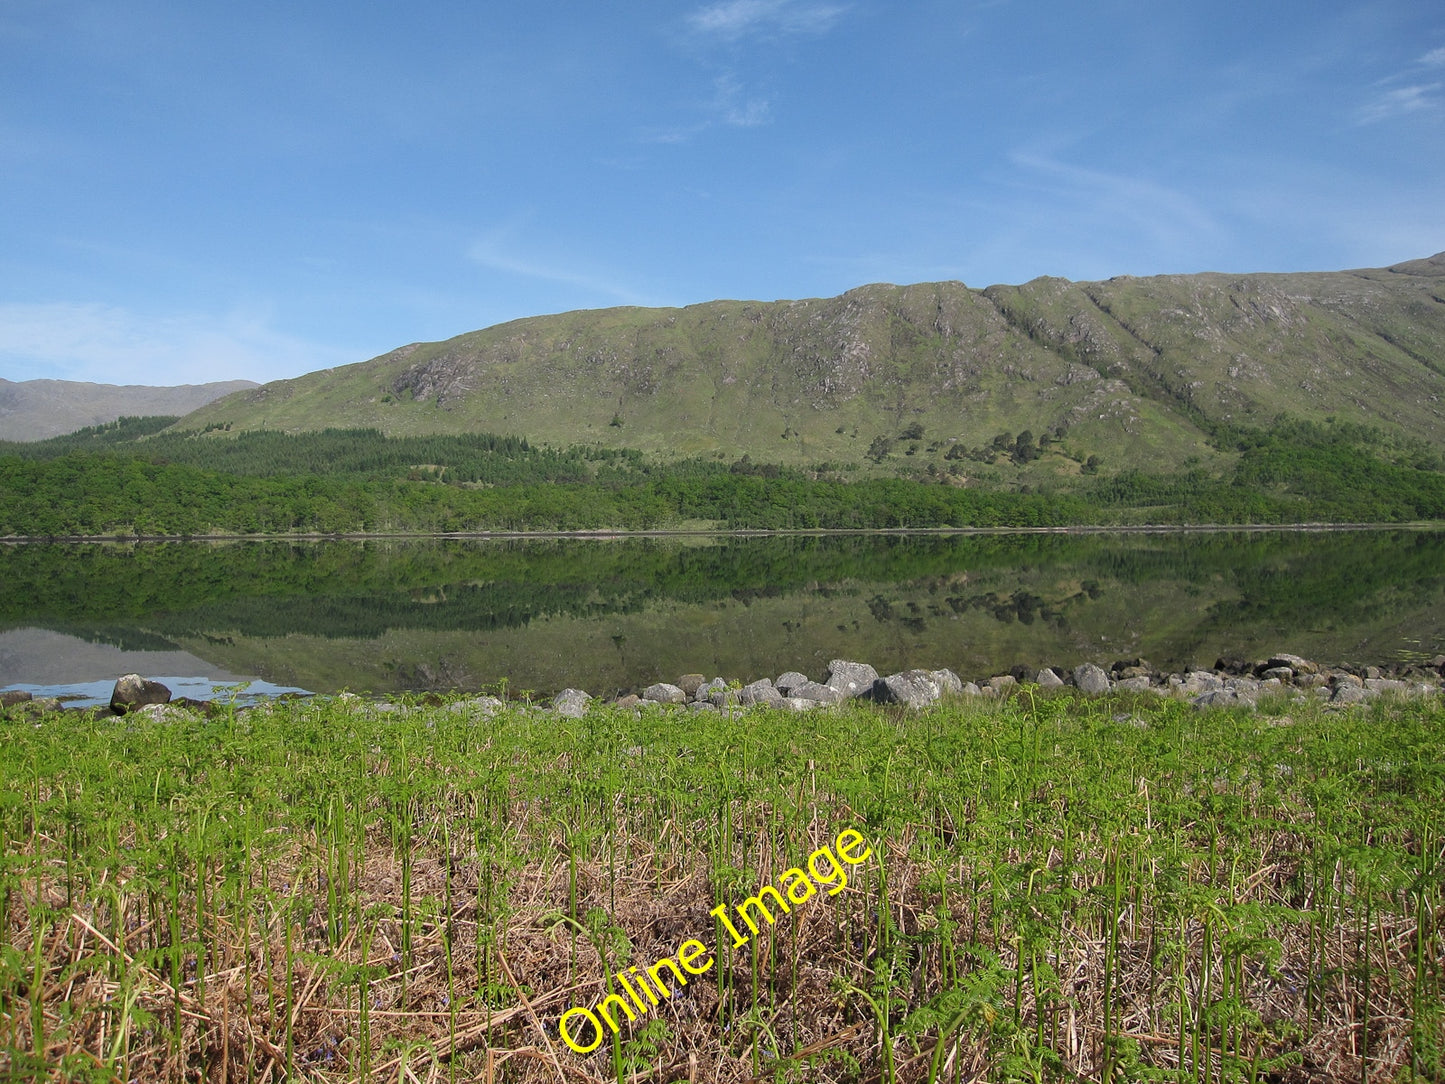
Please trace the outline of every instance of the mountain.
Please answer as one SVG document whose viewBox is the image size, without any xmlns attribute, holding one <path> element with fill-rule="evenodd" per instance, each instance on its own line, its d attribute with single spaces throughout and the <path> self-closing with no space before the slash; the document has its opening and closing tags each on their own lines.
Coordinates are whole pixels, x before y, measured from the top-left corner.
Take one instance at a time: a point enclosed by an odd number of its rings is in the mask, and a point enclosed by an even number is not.
<svg viewBox="0 0 1445 1084">
<path fill-rule="evenodd" d="M 1294 274 L 1194 274 L 1073 282 L 1055 277 L 977 290 L 957 282 L 863 286 L 835 298 L 778 302 L 720 301 L 670 309 L 620 308 L 525 318 L 440 342 L 411 344 L 368 361 L 238 392 L 182 419 L 180 429 L 374 427 L 390 434 L 489 432 L 559 445 L 597 444 L 667 455 L 741 456 L 788 463 L 850 462 L 908 453 L 917 467 L 1025 430 L 1075 454 L 1099 450 L 1111 466 L 1173 467 L 1213 455 L 1207 438 L 1223 424 L 1266 425 L 1279 414 L 1371 424 L 1445 447 L 1445 258 L 1445 253 L 1380 269 Z"/>
<path fill-rule="evenodd" d="M 107 423 L 125 415 L 184 415 L 233 392 L 260 387 L 255 382 L 240 380 L 168 387 L 129 385 L 124 386 L 46 379 L 16 382 L 0 379 L 0 440 L 32 441 L 65 434 L 85 427 Z"/>
</svg>

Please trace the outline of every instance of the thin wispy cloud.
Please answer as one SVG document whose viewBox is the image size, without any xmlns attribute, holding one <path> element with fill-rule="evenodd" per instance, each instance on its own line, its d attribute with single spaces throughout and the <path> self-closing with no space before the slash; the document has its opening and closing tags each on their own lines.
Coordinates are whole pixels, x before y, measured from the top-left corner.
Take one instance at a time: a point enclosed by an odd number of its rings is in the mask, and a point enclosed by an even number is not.
<svg viewBox="0 0 1445 1084">
<path fill-rule="evenodd" d="M 1402 70 L 1376 83 L 1374 95 L 1356 110 L 1354 117 L 1357 124 L 1371 124 L 1417 113 L 1432 111 L 1445 106 L 1445 98 L 1440 94 L 1445 83 L 1430 80 L 1439 74 L 1434 70 L 1445 66 L 1445 47 L 1437 47 L 1425 53 Z"/>
<path fill-rule="evenodd" d="M 769 122 L 771 106 L 768 99 L 747 93 L 740 81 L 732 73 L 726 73 L 715 80 L 716 97 L 715 106 L 717 113 L 728 125 L 736 127 L 755 127 Z"/>
<path fill-rule="evenodd" d="M 240 378 L 265 381 L 359 360 L 348 352 L 316 344 L 272 329 L 263 317 L 242 312 L 221 315 L 188 313 L 148 316 L 113 305 L 65 303 L 0 303 L 0 365 L 39 371 L 52 378 L 114 384 L 171 385 Z"/>
<path fill-rule="evenodd" d="M 467 250 L 467 257 L 480 266 L 506 275 L 538 280 L 574 289 L 578 289 L 629 305 L 644 305 L 650 303 L 647 299 L 619 284 L 614 279 L 579 268 L 519 257 L 507 251 L 496 237 L 477 240 Z"/>
<path fill-rule="evenodd" d="M 1052 205 L 1065 212 L 1070 208 L 1084 220 L 1103 220 L 1129 225 L 1140 236 L 1164 250 L 1217 233 L 1219 224 L 1192 196 L 1152 180 L 1075 165 L 1024 149 L 1011 154 L 1008 159 L 1023 171 L 1022 182 L 1047 190 Z"/>
<path fill-rule="evenodd" d="M 697 10 L 689 19 L 690 27 L 703 34 L 733 40 L 752 34 L 820 34 L 829 31 L 848 9 L 848 5 L 811 2 L 807 0 L 725 0 Z"/>
<path fill-rule="evenodd" d="M 1441 90 L 1445 84 L 1436 82 L 1425 84 L 1417 84 L 1394 88 L 1380 93 L 1356 112 L 1357 123 L 1368 124 L 1386 120 L 1405 115 L 1438 108 L 1442 105 Z"/>
</svg>

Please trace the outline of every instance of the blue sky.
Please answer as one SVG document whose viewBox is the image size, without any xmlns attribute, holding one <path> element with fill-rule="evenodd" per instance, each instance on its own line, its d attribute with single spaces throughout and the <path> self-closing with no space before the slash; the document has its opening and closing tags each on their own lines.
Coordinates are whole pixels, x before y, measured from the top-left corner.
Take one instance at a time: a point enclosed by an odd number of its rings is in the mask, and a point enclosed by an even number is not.
<svg viewBox="0 0 1445 1084">
<path fill-rule="evenodd" d="M 0 0 L 0 376 L 157 384 L 290 376 L 529 315 L 580 308 L 830 296 L 866 282 L 958 279 L 977 287 L 1053 274 L 1079 279 L 1175 272 L 1316 270 L 1382 265 L 1445 250 L 1445 6 L 1421 0 L 1268 2 L 741 0 L 584 3 L 159 0 Z"/>
</svg>

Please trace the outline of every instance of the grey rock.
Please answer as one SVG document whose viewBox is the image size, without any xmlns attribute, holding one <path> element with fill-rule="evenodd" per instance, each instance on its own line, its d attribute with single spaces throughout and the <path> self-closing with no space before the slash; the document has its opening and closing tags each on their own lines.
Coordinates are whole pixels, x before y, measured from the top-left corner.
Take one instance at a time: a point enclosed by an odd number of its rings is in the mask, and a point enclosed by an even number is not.
<svg viewBox="0 0 1445 1084">
<path fill-rule="evenodd" d="M 1115 683 L 1115 691 L 1150 692 L 1157 692 L 1161 691 L 1151 685 L 1150 677 L 1143 675 L 1122 678 Z"/>
<path fill-rule="evenodd" d="M 1241 677 L 1233 677 L 1225 680 L 1224 687 L 1229 690 L 1234 692 L 1243 697 L 1255 697 L 1260 693 L 1262 686 L 1261 682 L 1253 678 Z"/>
<path fill-rule="evenodd" d="M 569 688 L 561 691 L 552 699 L 552 707 L 558 714 L 568 718 L 580 718 L 586 715 L 592 698 L 587 692 L 577 689 Z"/>
<path fill-rule="evenodd" d="M 1330 698 L 1330 703 L 1343 704 L 1348 704 L 1364 702 L 1369 696 L 1363 685 L 1349 682 L 1342 682 L 1337 684 Z"/>
<path fill-rule="evenodd" d="M 679 686 L 663 682 L 659 682 L 647 687 L 641 695 L 644 700 L 668 704 L 681 704 L 687 702 L 687 694 Z"/>
<path fill-rule="evenodd" d="M 614 703 L 614 707 L 621 709 L 636 709 L 642 702 L 642 698 L 634 693 L 621 697 Z"/>
<path fill-rule="evenodd" d="M 799 697 L 789 696 L 780 701 L 779 706 L 784 709 L 795 712 L 804 712 L 816 709 L 821 706 L 819 701 Z"/>
<path fill-rule="evenodd" d="M 764 678 L 750 683 L 739 690 L 738 697 L 739 703 L 744 705 L 765 704 L 775 704 L 783 699 L 782 695 L 769 679 Z"/>
<path fill-rule="evenodd" d="M 1260 673 L 1261 678 L 1267 680 L 1272 678 L 1284 683 L 1292 683 L 1296 674 L 1290 666 L 1274 666 L 1263 669 Z"/>
<path fill-rule="evenodd" d="M 1224 688 L 1224 680 L 1210 671 L 1194 670 L 1187 672 L 1184 676 L 1182 688 L 1186 695 L 1198 695 L 1199 693 L 1217 690 Z"/>
<path fill-rule="evenodd" d="M 786 696 L 794 688 L 808 683 L 810 679 L 797 671 L 789 671 L 779 676 L 774 683 L 777 689 Z"/>
<path fill-rule="evenodd" d="M 171 690 L 161 683 L 144 678 L 136 674 L 128 674 L 118 679 L 113 689 L 109 707 L 115 714 L 122 715 L 139 707 L 152 704 L 167 704 L 171 699 Z"/>
<path fill-rule="evenodd" d="M 1280 667 L 1288 667 L 1297 674 L 1314 674 L 1319 672 L 1318 665 L 1297 655 L 1286 653 L 1277 653 L 1269 658 L 1264 665 L 1265 669 Z"/>
<path fill-rule="evenodd" d="M 710 702 L 706 701 L 695 701 L 687 705 L 688 711 L 699 712 L 717 712 L 719 709 Z"/>
<path fill-rule="evenodd" d="M 710 694 L 707 702 L 716 708 L 721 709 L 731 705 L 736 705 L 740 704 L 739 690 L 725 687 L 713 690 Z"/>
<path fill-rule="evenodd" d="M 1108 675 L 1098 665 L 1091 663 L 1084 663 L 1073 670 L 1074 685 L 1087 695 L 1098 695 L 1109 692 L 1110 687 Z"/>
<path fill-rule="evenodd" d="M 1036 684 L 1043 688 L 1059 688 L 1064 686 L 1064 682 L 1051 668 L 1044 668 L 1039 670 L 1035 679 Z"/>
<path fill-rule="evenodd" d="M 694 697 L 706 680 L 703 674 L 686 674 L 679 677 L 676 684 L 688 697 Z"/>
<path fill-rule="evenodd" d="M 1406 694 L 1411 690 L 1408 683 L 1400 680 L 1375 677 L 1367 677 L 1363 683 L 1365 689 L 1369 692 L 1375 694 Z"/>
<path fill-rule="evenodd" d="M 872 689 L 879 676 L 876 670 L 869 664 L 838 659 L 830 662 L 826 684 L 836 689 L 846 697 L 857 697 L 867 695 Z"/>
<path fill-rule="evenodd" d="M 1217 707 L 1254 706 L 1254 701 L 1250 697 L 1241 695 L 1233 689 L 1218 688 L 1206 691 L 1193 698 L 1193 704 L 1198 708 Z"/>
<path fill-rule="evenodd" d="M 447 710 L 454 713 L 491 718 L 506 708 L 504 702 L 498 698 L 490 696 L 484 696 L 460 701 L 449 705 Z"/>
<path fill-rule="evenodd" d="M 845 699 L 845 695 L 831 685 L 809 681 L 790 689 L 791 697 L 808 700 L 820 704 L 836 704 Z"/>
<path fill-rule="evenodd" d="M 728 682 L 721 677 L 717 677 L 699 687 L 694 696 L 694 700 L 709 702 L 714 694 L 728 689 Z"/>
<path fill-rule="evenodd" d="M 978 685 L 973 682 L 968 682 L 963 685 L 962 694 L 967 697 L 974 697 L 982 695 L 982 691 Z"/>
<path fill-rule="evenodd" d="M 994 691 L 995 695 L 1001 695 L 1007 690 L 1017 685 L 1017 680 L 1011 675 L 998 675 L 988 679 L 986 686 Z"/>
<path fill-rule="evenodd" d="M 33 701 L 33 696 L 30 692 L 23 690 L 11 690 L 0 693 L 0 709 L 7 708 L 22 703 L 27 703 Z"/>
<path fill-rule="evenodd" d="M 196 716 L 172 703 L 151 703 L 131 709 L 128 714 L 148 718 L 153 721 L 158 722 L 174 723 L 195 721 Z"/>
<path fill-rule="evenodd" d="M 917 710 L 937 701 L 942 697 L 942 689 L 929 670 L 915 669 L 880 678 L 875 684 L 873 695 L 875 699 L 887 703 L 900 703 Z"/>
<path fill-rule="evenodd" d="M 957 674 L 951 670 L 946 668 L 930 671 L 930 675 L 938 683 L 942 696 L 959 695 L 963 690 L 963 683 Z"/>
</svg>

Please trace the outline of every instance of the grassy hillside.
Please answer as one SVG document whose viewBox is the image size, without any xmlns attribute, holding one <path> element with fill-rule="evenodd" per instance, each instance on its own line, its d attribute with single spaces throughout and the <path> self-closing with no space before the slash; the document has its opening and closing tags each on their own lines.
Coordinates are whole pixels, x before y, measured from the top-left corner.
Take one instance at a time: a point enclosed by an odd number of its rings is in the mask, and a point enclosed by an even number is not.
<svg viewBox="0 0 1445 1084">
<path fill-rule="evenodd" d="M 582 443 L 669 456 L 740 456 L 790 464 L 859 463 L 872 469 L 943 470 L 983 481 L 1037 481 L 1079 474 L 1091 455 L 1108 471 L 1139 464 L 1175 469 L 1195 461 L 1223 467 L 1231 458 L 1207 439 L 1225 425 L 1265 425 L 1278 413 L 1375 425 L 1445 447 L 1445 254 L 1385 269 L 1312 274 L 1167 276 L 1083 283 L 1050 278 L 975 291 L 959 283 L 863 286 L 836 298 L 765 303 L 722 300 L 678 309 L 617 308 L 524 319 L 434 343 L 412 344 L 366 362 L 265 385 L 209 405 L 183 419 L 179 428 L 311 430 L 337 426 L 371 426 L 393 435 L 487 432 L 561 446 Z M 995 436 L 1025 432 L 1046 439 L 1046 455 L 1021 464 L 987 452 Z"/>
</svg>

